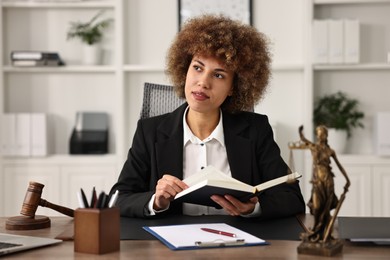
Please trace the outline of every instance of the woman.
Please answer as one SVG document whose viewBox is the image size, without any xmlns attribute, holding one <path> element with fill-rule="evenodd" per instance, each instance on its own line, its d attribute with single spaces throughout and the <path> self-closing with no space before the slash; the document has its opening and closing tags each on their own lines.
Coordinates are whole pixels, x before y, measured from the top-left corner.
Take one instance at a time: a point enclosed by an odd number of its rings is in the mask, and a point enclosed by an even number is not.
<svg viewBox="0 0 390 260">
<path fill-rule="evenodd" d="M 117 183 L 113 186 L 112 191 L 119 190 L 118 205 L 123 216 L 144 217 L 165 214 L 187 214 L 191 215 L 210 214 L 229 214 L 233 216 L 266 217 L 281 217 L 304 212 L 305 206 L 298 184 L 283 184 L 268 190 L 244 203 L 229 195 L 221 196 L 213 195 L 212 198 L 222 209 L 175 202 L 174 195 L 189 187 L 181 180 L 199 171 L 207 165 L 212 165 L 224 173 L 248 184 L 255 185 L 288 174 L 290 170 L 280 155 L 280 150 L 274 140 L 271 127 L 266 116 L 244 111 L 252 110 L 255 104 L 263 97 L 270 75 L 270 65 L 271 61 L 265 36 L 252 27 L 229 19 L 223 16 L 204 15 L 188 21 L 176 37 L 167 55 L 167 73 L 171 80 L 178 95 L 186 99 L 186 103 L 171 113 L 139 121 L 131 148 Z"/>
</svg>

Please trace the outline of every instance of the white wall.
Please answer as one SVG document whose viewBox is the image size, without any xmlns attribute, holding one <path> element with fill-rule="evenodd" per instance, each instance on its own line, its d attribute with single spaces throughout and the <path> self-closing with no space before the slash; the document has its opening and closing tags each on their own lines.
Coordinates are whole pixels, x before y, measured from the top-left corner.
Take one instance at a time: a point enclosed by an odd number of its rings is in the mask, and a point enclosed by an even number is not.
<svg viewBox="0 0 390 260">
<path fill-rule="evenodd" d="M 298 127 L 304 123 L 303 105 L 305 101 L 303 100 L 304 94 L 303 60 L 304 20 L 304 0 L 275 0 L 273 1 L 261 0 L 259 1 L 253 1 L 254 21 L 254 26 L 269 37 L 272 43 L 271 47 L 273 51 L 273 64 L 275 68 L 268 92 L 264 99 L 259 104 L 256 108 L 256 112 L 267 114 L 272 122 L 276 124 L 277 137 L 277 141 L 282 151 L 282 155 L 288 163 L 289 150 L 287 147 L 287 142 L 298 140 Z M 302 69 L 292 70 L 280 70 L 279 67 L 285 65 L 297 65 L 301 65 Z M 300 167 L 301 163 L 301 155 L 297 154 L 295 157 L 296 162 L 295 166 Z"/>
</svg>

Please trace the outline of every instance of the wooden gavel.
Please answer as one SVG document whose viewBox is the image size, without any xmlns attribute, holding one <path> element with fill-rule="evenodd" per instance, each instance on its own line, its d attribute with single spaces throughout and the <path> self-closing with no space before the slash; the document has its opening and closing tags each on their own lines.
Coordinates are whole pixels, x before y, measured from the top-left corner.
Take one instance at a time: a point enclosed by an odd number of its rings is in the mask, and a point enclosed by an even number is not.
<svg viewBox="0 0 390 260">
<path fill-rule="evenodd" d="M 34 182 L 30 182 L 25 196 L 20 214 L 24 216 L 17 216 L 8 218 L 6 222 L 6 229 L 13 230 L 26 230 L 46 228 L 50 227 L 51 223 L 50 219 L 48 217 L 39 215 L 35 215 L 36 211 L 39 206 L 50 208 L 68 216 L 73 217 L 74 215 L 74 210 L 61 206 L 51 203 L 41 198 L 42 192 L 44 185 L 40 183 Z"/>
<path fill-rule="evenodd" d="M 51 203 L 41 198 L 42 192 L 44 185 L 40 183 L 34 182 L 29 182 L 29 185 L 25 196 L 20 214 L 30 217 L 34 218 L 35 217 L 35 213 L 39 205 L 40 206 L 50 208 L 56 211 L 71 217 L 74 217 L 74 210 L 61 206 L 54 204 Z"/>
</svg>

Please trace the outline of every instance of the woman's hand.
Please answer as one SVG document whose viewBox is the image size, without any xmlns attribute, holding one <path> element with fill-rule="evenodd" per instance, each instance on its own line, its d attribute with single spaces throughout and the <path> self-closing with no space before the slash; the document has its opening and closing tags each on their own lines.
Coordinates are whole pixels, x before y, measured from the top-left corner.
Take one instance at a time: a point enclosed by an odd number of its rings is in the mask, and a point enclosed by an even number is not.
<svg viewBox="0 0 390 260">
<path fill-rule="evenodd" d="M 214 195 L 210 198 L 218 204 L 227 212 L 231 215 L 234 216 L 246 215 L 250 214 L 254 211 L 255 207 L 258 202 L 258 197 L 254 197 L 249 200 L 248 202 L 244 203 L 240 201 L 234 197 L 229 195 L 222 196 L 218 195 Z"/>
<path fill-rule="evenodd" d="M 153 205 L 154 210 L 162 210 L 167 208 L 176 195 L 178 193 L 187 188 L 189 186 L 179 179 L 171 175 L 165 174 L 157 183 L 156 187 L 155 198 Z"/>
</svg>

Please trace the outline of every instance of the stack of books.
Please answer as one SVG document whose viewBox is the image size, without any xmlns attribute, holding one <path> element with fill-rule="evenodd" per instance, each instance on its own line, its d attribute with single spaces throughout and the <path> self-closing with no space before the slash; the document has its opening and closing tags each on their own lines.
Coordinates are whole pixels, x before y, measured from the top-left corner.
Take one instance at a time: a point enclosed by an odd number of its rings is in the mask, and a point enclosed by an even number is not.
<svg viewBox="0 0 390 260">
<path fill-rule="evenodd" d="M 65 65 L 65 64 L 60 57 L 60 55 L 56 52 L 29 51 L 12 51 L 11 54 L 11 64 L 14 66 L 21 67 L 25 67 L 48 66 L 60 66 Z"/>
</svg>

